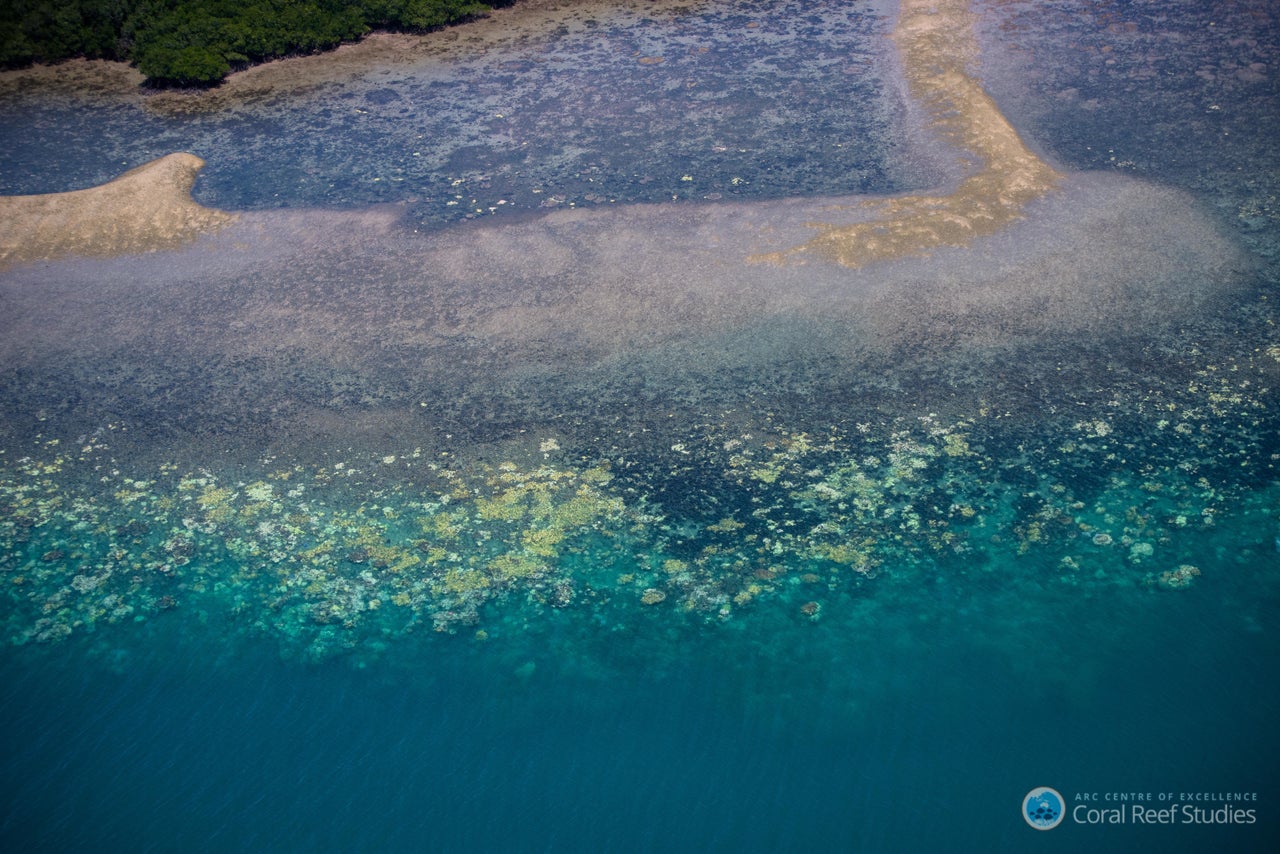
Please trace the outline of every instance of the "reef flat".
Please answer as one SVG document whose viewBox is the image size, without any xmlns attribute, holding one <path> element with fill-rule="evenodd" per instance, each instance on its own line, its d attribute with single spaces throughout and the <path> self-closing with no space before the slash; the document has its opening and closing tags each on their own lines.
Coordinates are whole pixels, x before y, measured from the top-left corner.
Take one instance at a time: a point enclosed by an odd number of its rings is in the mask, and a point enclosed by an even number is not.
<svg viewBox="0 0 1280 854">
<path fill-rule="evenodd" d="M 894 34 L 921 126 L 950 145 L 957 191 L 874 200 L 859 196 L 568 208 L 422 231 L 395 206 L 356 211 L 210 212 L 185 195 L 198 161 L 176 154 L 101 190 L 149 181 L 182 215 L 138 219 L 154 232 L 102 232 L 99 259 L 13 265 L 4 277 L 3 361 L 9 366 L 5 503 L 12 643 L 48 642 L 96 626 L 219 612 L 241 633 L 267 633 L 295 655 L 375 657 L 387 642 L 427 629 L 490 636 L 554 612 L 590 614 L 589 624 L 629 623 L 629 608 L 725 623 L 773 604 L 811 620 L 848 605 L 881 573 L 930 576 L 958 559 L 1004 565 L 1048 542 L 1044 564 L 1065 588 L 1185 589 L 1203 572 L 1182 532 L 1205 529 L 1274 464 L 1265 441 L 1277 358 L 1262 319 L 1248 316 L 1251 258 L 1186 194 L 1133 179 L 1053 170 L 1028 150 L 966 70 L 975 49 L 963 5 L 905 4 Z M 802 248 L 814 220 L 862 218 Z M 755 263 L 798 253 L 812 256 L 805 265 Z M 1244 327 L 1249 347 L 1225 343 Z"/>
</svg>

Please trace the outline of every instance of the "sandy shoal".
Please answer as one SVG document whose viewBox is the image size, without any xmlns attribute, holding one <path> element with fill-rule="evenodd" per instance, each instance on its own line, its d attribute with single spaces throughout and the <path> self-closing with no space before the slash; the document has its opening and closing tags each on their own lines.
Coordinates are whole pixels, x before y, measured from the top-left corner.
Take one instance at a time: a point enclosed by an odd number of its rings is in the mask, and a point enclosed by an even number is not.
<svg viewBox="0 0 1280 854">
<path fill-rule="evenodd" d="M 219 228 L 233 221 L 236 215 L 198 205 L 191 197 L 190 190 L 204 161 L 189 153 L 173 153 L 140 166 L 101 186 L 70 192 L 40 195 L 0 197 L 0 269 L 18 263 L 52 259 L 69 255 L 104 256 L 136 253 L 180 246 L 199 235 Z"/>
</svg>

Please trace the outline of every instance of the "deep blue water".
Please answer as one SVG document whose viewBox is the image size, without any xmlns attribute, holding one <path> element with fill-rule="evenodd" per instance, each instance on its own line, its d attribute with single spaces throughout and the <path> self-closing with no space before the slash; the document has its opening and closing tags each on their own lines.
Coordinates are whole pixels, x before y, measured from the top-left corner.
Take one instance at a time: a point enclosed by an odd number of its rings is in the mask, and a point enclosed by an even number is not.
<svg viewBox="0 0 1280 854">
<path fill-rule="evenodd" d="M 206 364 L 177 347 L 172 386 L 119 380 L 126 358 L 92 348 L 3 372 L 4 651 L 0 654 L 0 845 L 14 851 L 999 851 L 1273 851 L 1277 830 L 1280 570 L 1275 334 L 1280 30 L 1267 3 L 980 3 L 989 88 L 1030 142 L 1065 168 L 1111 170 L 1186 190 L 1251 258 L 1247 286 L 1153 342 L 1134 332 L 1115 352 L 1052 343 L 1011 372 L 985 361 L 964 378 L 939 345 L 937 383 L 908 402 L 958 410 L 945 433 L 862 387 L 848 387 L 816 342 L 770 374 L 752 363 L 719 372 L 724 399 L 770 413 L 709 413 L 670 394 L 684 385 L 647 364 L 645 395 L 600 395 L 588 371 L 536 387 L 548 408 L 596 395 L 601 411 L 564 419 L 565 458 L 513 453 L 495 440 L 450 480 L 377 462 L 415 447 L 397 421 L 353 449 L 310 437 L 282 461 L 232 459 L 228 399 L 254 417 L 273 402 L 252 356 Z M 580 204 L 890 192 L 934 184 L 930 162 L 903 162 L 902 109 L 882 67 L 886 21 L 832 4 L 757 4 L 772 34 L 751 52 L 735 49 L 745 18 L 724 4 L 677 24 L 650 20 L 526 47 L 526 53 L 333 87 L 295 103 L 253 106 L 236 114 L 162 119 L 116 105 L 11 101 L 0 107 L 0 193 L 27 193 L 93 184 L 160 153 L 190 148 L 210 162 L 197 193 L 203 202 L 239 209 L 408 202 L 420 225 L 453 222 L 478 208 Z M 594 485 L 586 524 L 568 531 L 551 583 L 471 602 L 471 614 L 368 605 L 371 596 L 416 592 L 407 582 L 357 588 L 390 542 L 392 563 L 433 544 L 488 559 L 540 529 L 499 516 L 504 470 L 543 486 L 572 483 L 537 522 L 584 513 L 564 497 Z M 1141 793 L 1158 808 L 1198 793 L 1255 796 L 1251 826 L 1064 826 L 1039 834 L 1019 814 L 1024 795 L 1046 785 L 1066 795 Z M 853 519 L 874 535 L 875 572 L 839 574 L 787 530 Z M 1042 391 L 1043 410 L 984 421 L 965 408 L 973 397 L 1038 375 L 1039 361 L 1079 375 Z M 359 400 L 384 393 L 365 378 L 296 364 L 292 383 L 320 383 L 337 419 L 366 417 Z M 135 418 L 195 398 L 223 419 L 201 430 Z M 97 407 L 135 414 L 131 444 L 117 426 L 84 431 L 75 413 Z M 877 503 L 877 519 L 828 510 L 808 483 Z M 843 431 L 826 451 L 784 437 L 830 416 Z M 784 579 L 724 619 L 716 609 L 752 577 L 772 585 L 776 568 Z M 307 572 L 325 535 L 338 541 L 331 590 Z M 645 83 L 610 57 L 666 52 Z M 458 421 L 506 409 L 483 400 L 456 402 Z M 776 559 L 740 544 L 763 532 L 781 543 Z M 716 94 L 668 98 L 697 73 Z M 604 455 L 613 456 L 612 482 L 586 477 Z M 439 137 L 429 159 L 412 153 L 418 134 Z M 834 476 L 854 461 L 874 486 Z M 513 94 L 527 115 L 495 123 Z M 644 586 L 667 591 L 665 602 L 637 604 Z M 748 442 L 734 419 L 770 426 Z M 469 88 L 443 101 L 439 79 Z M 113 575 L 93 575 L 119 545 Z M 1192 583 L 1160 575 L 1195 565 Z M 885 369 L 884 386 L 918 377 Z M 866 109 L 835 109 L 836 92 Z M 350 533 L 376 523 L 381 541 Z M 274 565 L 298 574 L 277 585 Z"/>
<path fill-rule="evenodd" d="M 1053 662 L 1055 673 L 1018 672 L 958 634 L 921 628 L 906 650 L 894 631 L 867 626 L 854 638 L 818 632 L 792 650 L 794 674 L 749 661 L 726 663 L 739 641 L 710 636 L 661 676 L 634 671 L 590 678 L 555 672 L 549 663 L 521 679 L 497 657 L 444 645 L 386 671 L 356 671 L 340 664 L 301 669 L 260 648 L 211 664 L 199 647 L 177 643 L 114 675 L 67 654 L 33 667 L 5 665 L 5 836 L 13 850 L 799 850 L 1080 850 L 1199 850 L 1228 838 L 1233 850 L 1265 850 L 1272 838 L 1264 795 L 1273 781 L 1274 638 L 1246 630 L 1205 595 L 1170 614 L 1165 606 L 1113 614 L 1115 630 L 1104 637 L 1056 627 L 1076 654 Z M 1256 828 L 1066 828 L 1043 836 L 1027 829 L 1016 809 L 1027 789 L 1047 782 L 1063 792 L 1259 791 Z M 816 661 L 849 644 L 859 651 L 847 665 L 873 685 L 867 690 L 822 684 Z"/>
</svg>

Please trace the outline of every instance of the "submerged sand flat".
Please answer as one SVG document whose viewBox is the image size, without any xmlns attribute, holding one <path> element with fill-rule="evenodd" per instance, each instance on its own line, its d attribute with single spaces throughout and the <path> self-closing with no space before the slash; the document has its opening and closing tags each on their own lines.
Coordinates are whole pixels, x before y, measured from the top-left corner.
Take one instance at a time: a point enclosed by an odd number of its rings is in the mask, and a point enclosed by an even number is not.
<svg viewBox="0 0 1280 854">
<path fill-rule="evenodd" d="M 224 227 L 235 219 L 234 215 L 201 206 L 191 198 L 190 190 L 204 161 L 192 154 L 174 153 L 140 166 L 99 187 L 57 194 L 0 197 L 0 268 L 23 262 L 45 260 L 71 255 L 104 256 L 151 251 L 179 246 L 199 235 Z"/>
<path fill-rule="evenodd" d="M 1064 399 L 1098 384 L 1090 359 L 1121 368 L 1147 344 L 1179 340 L 1180 328 L 1207 323 L 1216 303 L 1241 284 L 1242 254 L 1182 194 L 1111 176 L 1077 175 L 1030 209 L 1025 220 L 988 239 L 983 252 L 947 247 L 924 257 L 849 269 L 838 264 L 774 265 L 745 263 L 766 226 L 777 247 L 795 245 L 813 211 L 809 203 L 621 207 L 604 211 L 560 211 L 521 223 L 485 223 L 421 236 L 402 226 L 393 211 L 253 213 L 185 250 L 19 268 L 4 278 L 0 361 L 39 382 L 28 395 L 76 420 L 125 416 L 140 423 L 283 437 L 316 430 L 331 438 L 359 430 L 358 418 L 325 416 L 352 407 L 421 436 L 557 422 L 560 430 L 629 412 L 630 402 L 654 397 L 670 412 L 694 413 L 739 406 L 763 410 L 794 394 L 857 397 L 865 407 L 874 388 L 889 389 L 905 404 L 936 407 L 963 388 L 964 406 L 1026 407 L 1025 418 L 1038 418 L 1043 395 Z"/>
</svg>

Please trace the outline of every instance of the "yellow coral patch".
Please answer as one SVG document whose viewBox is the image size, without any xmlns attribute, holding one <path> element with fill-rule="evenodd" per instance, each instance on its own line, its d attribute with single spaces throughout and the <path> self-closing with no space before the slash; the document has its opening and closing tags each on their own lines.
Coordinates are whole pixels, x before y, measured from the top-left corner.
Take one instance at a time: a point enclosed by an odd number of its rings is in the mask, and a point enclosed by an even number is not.
<svg viewBox="0 0 1280 854">
<path fill-rule="evenodd" d="M 487 589 L 490 584 L 490 579 L 481 572 L 463 569 L 451 569 L 444 574 L 443 587 L 449 593 L 460 594 Z"/>
<path fill-rule="evenodd" d="M 546 566 L 542 562 L 532 555 L 514 552 L 508 552 L 497 557 L 490 562 L 490 568 L 497 577 L 502 580 L 514 580 L 527 578 L 545 572 Z"/>
<path fill-rule="evenodd" d="M 521 538 L 522 542 L 527 549 L 534 554 L 543 557 L 553 557 L 557 552 L 557 546 L 563 540 L 565 535 L 562 530 L 553 528 L 525 530 Z"/>
</svg>

